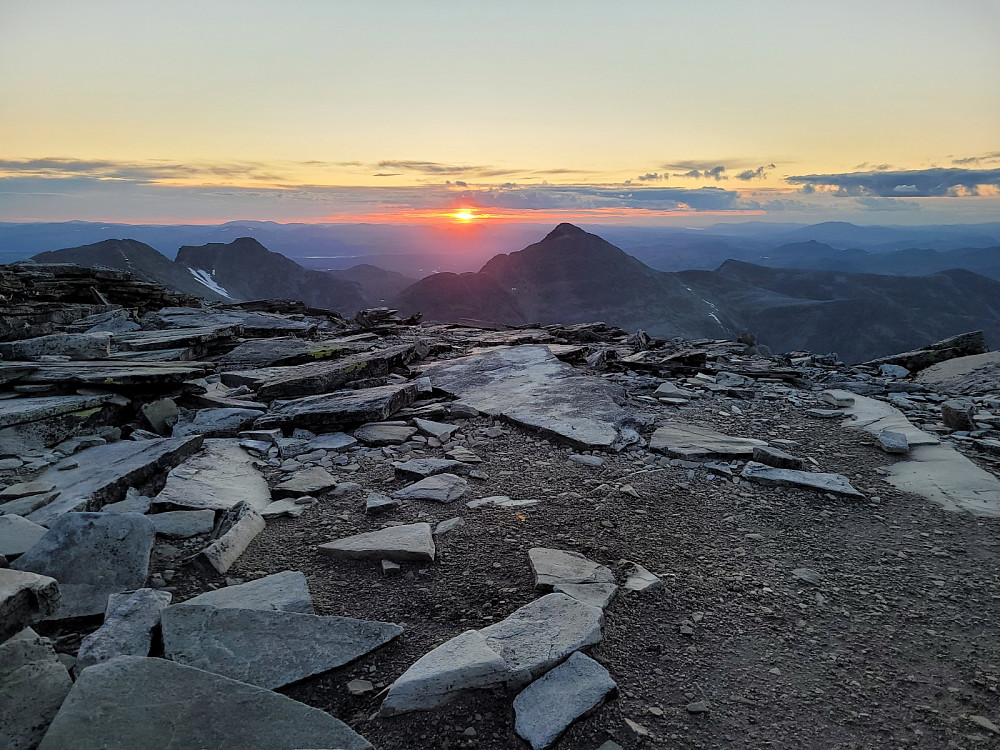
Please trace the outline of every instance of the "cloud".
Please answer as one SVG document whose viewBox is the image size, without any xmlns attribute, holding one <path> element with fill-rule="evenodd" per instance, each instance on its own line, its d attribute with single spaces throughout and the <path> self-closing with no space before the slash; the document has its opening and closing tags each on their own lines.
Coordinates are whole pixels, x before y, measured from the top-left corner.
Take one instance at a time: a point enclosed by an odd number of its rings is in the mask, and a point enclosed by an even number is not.
<svg viewBox="0 0 1000 750">
<path fill-rule="evenodd" d="M 803 191 L 814 191 L 819 187 L 836 188 L 836 195 L 856 197 L 893 197 L 903 194 L 913 197 L 935 197 L 971 195 L 980 195 L 983 191 L 983 186 L 990 186 L 991 192 L 1000 186 L 1000 169 L 931 168 L 920 170 L 874 171 L 833 174 L 816 174 L 785 177 L 787 183 L 803 185 Z"/>
<path fill-rule="evenodd" d="M 914 201 L 910 201 L 891 198 L 871 197 L 861 197 L 856 199 L 856 203 L 868 211 L 905 211 L 920 210 L 920 204 Z"/>
<path fill-rule="evenodd" d="M 483 208 L 497 208 L 526 210 L 628 208 L 656 211 L 687 211 L 736 210 L 753 207 L 743 204 L 738 192 L 711 187 L 693 189 L 677 188 L 566 186 L 515 186 L 510 188 L 494 187 L 465 191 L 460 195 L 461 199 Z"/>
<path fill-rule="evenodd" d="M 637 180 L 642 182 L 651 181 L 657 181 L 665 178 L 665 176 L 658 173 L 646 173 L 648 174 L 641 175 L 636 178 Z"/>
<path fill-rule="evenodd" d="M 760 166 L 755 169 L 748 169 L 737 174 L 736 175 L 736 179 L 747 181 L 755 179 L 763 179 L 766 175 L 766 170 L 775 168 L 775 166 L 773 163 Z"/>
<path fill-rule="evenodd" d="M 259 162 L 185 164 L 160 161 L 139 162 L 108 160 L 89 160 L 55 157 L 30 159 L 0 159 L 0 176 L 63 178 L 77 176 L 108 180 L 125 180 L 147 183 L 169 180 L 187 180 L 201 178 L 248 179 L 262 181 L 280 181 L 284 177 L 273 172 L 270 166 Z"/>
<path fill-rule="evenodd" d="M 984 162 L 993 162 L 1000 161 L 1000 152 L 991 152 L 991 153 L 975 156 L 953 159 L 951 163 L 958 165 L 977 165 Z"/>
</svg>

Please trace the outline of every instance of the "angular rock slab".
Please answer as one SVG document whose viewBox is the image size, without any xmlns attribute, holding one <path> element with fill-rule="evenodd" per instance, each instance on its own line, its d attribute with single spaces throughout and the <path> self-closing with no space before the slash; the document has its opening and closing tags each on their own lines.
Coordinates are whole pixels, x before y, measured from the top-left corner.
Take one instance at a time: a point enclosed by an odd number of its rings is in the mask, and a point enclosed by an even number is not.
<svg viewBox="0 0 1000 750">
<path fill-rule="evenodd" d="M 193 605 L 205 605 L 224 608 L 274 610 L 307 614 L 314 614 L 313 604 L 304 574 L 298 571 L 284 571 L 244 583 L 205 592 L 174 606 Z"/>
<path fill-rule="evenodd" d="M 148 516 L 155 528 L 157 534 L 163 536 L 171 538 L 188 538 L 192 536 L 209 533 L 213 530 L 215 521 L 215 511 L 209 510 L 186 510 L 182 511 L 170 511 Z"/>
<path fill-rule="evenodd" d="M 370 423 L 358 427 L 354 432 L 354 437 L 366 445 L 375 446 L 391 445 L 404 443 L 417 433 L 416 428 L 407 426 L 376 423 Z"/>
<path fill-rule="evenodd" d="M 505 683 L 510 676 L 505 661 L 489 646 L 477 630 L 468 630 L 432 650 L 416 661 L 392 685 L 379 710 L 382 716 L 392 716 L 412 711 L 432 709 L 446 704 L 466 690 L 487 688 Z"/>
<path fill-rule="evenodd" d="M 581 584 L 567 584 L 556 584 L 553 588 L 553 592 L 565 594 L 589 606 L 605 609 L 615 597 L 618 591 L 618 585 L 611 583 Z"/>
<path fill-rule="evenodd" d="M 0 554 L 10 559 L 22 554 L 33 546 L 45 535 L 47 529 L 26 519 L 16 515 L 0 515 Z"/>
<path fill-rule="evenodd" d="M 291 478 L 277 485 L 273 491 L 273 497 L 278 498 L 285 498 L 319 494 L 334 488 L 339 481 L 324 469 L 319 467 L 309 467 L 295 472 Z"/>
<path fill-rule="evenodd" d="M 746 465 L 741 473 L 741 478 L 759 483 L 768 486 L 791 486 L 852 497 L 864 497 L 864 495 L 855 489 L 843 475 L 830 473 L 818 473 L 788 469 L 781 469 L 750 461 Z"/>
<path fill-rule="evenodd" d="M 413 402 L 417 393 L 417 385 L 410 383 L 326 394 L 287 401 L 275 402 L 276 406 L 257 420 L 255 427 L 259 429 L 288 426 L 305 427 L 337 426 L 385 420 L 392 414 Z"/>
<path fill-rule="evenodd" d="M 261 472 L 254 466 L 251 458 L 239 445 L 237 440 L 212 439 L 205 440 L 203 450 L 169 472 L 164 487 L 152 501 L 158 510 L 228 510 L 243 500 L 259 511 L 271 502 L 270 490 Z"/>
<path fill-rule="evenodd" d="M 112 398 L 111 394 L 83 396 L 76 395 L 16 398 L 0 401 L 0 427 L 6 427 L 38 421 L 49 417 L 97 408 Z"/>
<path fill-rule="evenodd" d="M 592 561 L 581 554 L 575 552 L 543 548 L 533 548 L 528 551 L 529 560 L 535 579 L 535 590 L 551 591 L 554 586 L 561 584 L 614 584 L 614 575 L 610 569 Z"/>
<path fill-rule="evenodd" d="M 110 595 L 103 625 L 98 630 L 85 637 L 81 643 L 74 669 L 77 674 L 86 668 L 119 656 L 148 656 L 152 645 L 153 632 L 160 624 L 161 610 L 170 603 L 172 596 L 170 592 L 143 588 L 135 591 Z"/>
<path fill-rule="evenodd" d="M 602 637 L 603 613 L 601 609 L 587 605 L 565 594 L 552 592 L 518 609 L 502 621 L 479 631 L 490 648 L 499 653 L 506 663 L 514 681 L 524 683 L 539 676 L 573 652 L 599 642 Z"/>
<path fill-rule="evenodd" d="M 235 437 L 239 431 L 243 430 L 250 426 L 261 414 L 260 410 L 241 408 L 219 408 L 217 409 L 201 409 L 197 411 L 194 418 L 189 422 L 178 423 L 174 426 L 171 434 L 175 437 L 199 434 L 207 438 L 216 438 Z"/>
<path fill-rule="evenodd" d="M 44 619 L 56 611 L 59 605 L 60 595 L 59 585 L 54 578 L 30 572 L 0 568 L 0 643 L 34 623 Z"/>
<path fill-rule="evenodd" d="M 424 371 L 434 386 L 458 398 L 464 403 L 484 413 L 503 418 L 581 449 L 603 449 L 618 450 L 638 440 L 635 415 L 618 406 L 615 399 L 624 397 L 621 388 L 603 379 L 585 374 L 558 360 L 546 346 L 527 345 L 512 347 L 503 347 L 433 365 Z"/>
<path fill-rule="evenodd" d="M 66 667 L 59 661 L 50 641 L 34 636 L 30 631 L 25 637 L 13 638 L 0 645 L 0 746 L 6 750 L 30 750 L 37 746 L 72 686 L 72 681 Z"/>
<path fill-rule="evenodd" d="M 331 557 L 349 559 L 374 559 L 433 561 L 435 556 L 435 547 L 430 525 L 426 523 L 415 523 L 406 525 L 392 526 L 376 531 L 358 534 L 323 544 L 318 547 L 319 552 Z"/>
<path fill-rule="evenodd" d="M 415 481 L 443 473 L 460 474 L 468 474 L 473 468 L 457 460 L 434 458 L 420 458 L 412 459 L 394 465 L 395 476 L 400 479 Z"/>
<path fill-rule="evenodd" d="M 259 513 L 247 503 L 239 503 L 227 512 L 220 522 L 218 532 L 222 534 L 201 552 L 196 559 L 199 564 L 211 566 L 218 573 L 226 573 L 258 534 L 265 529 L 266 523 Z"/>
<path fill-rule="evenodd" d="M 727 436 L 710 429 L 695 425 L 680 423 L 672 423 L 659 427 L 650 438 L 650 449 L 675 457 L 687 459 L 698 459 L 714 457 L 748 457 L 752 455 L 755 447 L 768 445 L 765 441 Z"/>
<path fill-rule="evenodd" d="M 188 604 L 166 608 L 161 615 L 165 656 L 171 660 L 262 687 L 274 689 L 347 664 L 384 645 L 402 633 L 404 628 L 394 624 L 341 617 L 329 617 L 272 610 L 220 608 Z"/>
<path fill-rule="evenodd" d="M 340 721 L 323 712 L 266 689 L 160 659 L 136 657 L 122 657 L 82 671 L 40 745 L 40 750 L 135 750 L 139 748 L 211 748 L 215 750 L 298 750 L 304 748 L 336 748 L 344 750 L 372 750 L 372 745 Z"/>
<path fill-rule="evenodd" d="M 61 595 L 58 610 L 47 619 L 61 619 L 104 613 L 109 595 L 144 587 L 155 535 L 154 527 L 147 517 L 136 514 L 68 513 L 54 523 L 41 540 L 12 564 L 14 568 L 52 577 L 58 581 Z"/>
<path fill-rule="evenodd" d="M 98 511 L 103 505 L 123 500 L 128 489 L 144 483 L 160 472 L 177 465 L 201 448 L 203 440 L 200 436 L 182 438 L 169 438 L 134 441 L 125 440 L 89 448 L 75 455 L 80 467 L 64 471 L 54 467 L 46 470 L 41 479 L 55 485 L 60 494 L 55 500 L 31 513 L 28 520 L 49 527 L 67 512 Z"/>
<path fill-rule="evenodd" d="M 515 728 L 518 734 L 530 744 L 533 750 L 544 750 L 552 745 L 573 722 L 601 705 L 608 695 L 617 689 L 617 685 L 604 667 L 594 660 L 580 652 L 575 652 L 564 662 L 524 689 L 514 700 Z"/>
<path fill-rule="evenodd" d="M 431 476 L 394 492 L 392 497 L 401 500 L 428 500 L 445 503 L 453 502 L 463 496 L 467 488 L 467 480 L 453 474 L 444 473 Z"/>
</svg>

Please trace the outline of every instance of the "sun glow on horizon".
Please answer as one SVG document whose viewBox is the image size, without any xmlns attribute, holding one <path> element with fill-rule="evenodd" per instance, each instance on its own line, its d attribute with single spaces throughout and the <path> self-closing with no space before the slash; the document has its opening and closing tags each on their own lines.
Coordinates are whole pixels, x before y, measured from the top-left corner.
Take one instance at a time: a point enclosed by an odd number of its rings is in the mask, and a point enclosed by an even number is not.
<svg viewBox="0 0 1000 750">
<path fill-rule="evenodd" d="M 450 214 L 451 217 L 462 222 L 469 222 L 479 218 L 471 209 L 463 208 Z"/>
</svg>

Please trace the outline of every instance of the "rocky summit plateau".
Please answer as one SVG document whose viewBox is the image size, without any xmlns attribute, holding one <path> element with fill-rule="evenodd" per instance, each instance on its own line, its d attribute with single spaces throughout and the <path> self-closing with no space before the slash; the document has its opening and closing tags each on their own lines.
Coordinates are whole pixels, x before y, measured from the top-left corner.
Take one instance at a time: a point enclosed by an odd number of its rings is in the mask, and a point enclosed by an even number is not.
<svg viewBox="0 0 1000 750">
<path fill-rule="evenodd" d="M 438 749 L 839 748 L 989 748 L 1000 742 L 1000 362 L 981 331 L 969 331 L 853 365 L 829 352 L 771 350 L 752 337 L 665 338 L 596 321 L 551 324 L 435 323 L 385 307 L 363 308 L 350 318 L 306 300 L 237 300 L 257 290 L 218 281 L 234 262 L 226 246 L 181 254 L 175 290 L 119 270 L 47 262 L 0 268 L 0 748 Z M 519 259 L 505 256 L 459 284 L 471 295 L 496 283 L 524 288 L 523 261 L 543 258 L 537 248 Z M 641 277 L 648 304 L 685 277 L 652 276 L 633 263 L 607 290 Z M 555 315 L 558 300 L 535 288 L 510 312 Z M 562 227 L 547 242 L 583 241 L 594 255 L 615 260 L 603 242 Z M 719 296 L 757 270 L 730 266 L 717 284 Z M 108 259 L 143 249 L 114 243 L 100 249 Z M 216 285 L 208 301 L 192 293 Z"/>
</svg>

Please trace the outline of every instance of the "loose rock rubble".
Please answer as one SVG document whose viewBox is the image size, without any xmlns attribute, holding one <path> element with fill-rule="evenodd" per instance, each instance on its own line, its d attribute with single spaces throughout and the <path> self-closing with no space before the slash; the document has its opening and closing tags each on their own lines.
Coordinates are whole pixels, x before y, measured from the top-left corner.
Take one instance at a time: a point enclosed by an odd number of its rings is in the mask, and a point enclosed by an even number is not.
<svg viewBox="0 0 1000 750">
<path fill-rule="evenodd" d="M 25 266 L 0 276 L 19 296 L 0 316 L 0 611 L 0 739 L 10 747 L 531 748 L 986 746 L 1000 717 L 997 532 L 1000 521 L 1000 381 L 975 334 L 855 368 L 807 351 L 764 357 L 759 347 L 729 341 L 661 341 L 597 324 L 510 329 L 402 321 L 389 310 L 367 311 L 356 320 L 275 301 L 205 307 L 120 275 L 91 272 L 96 296 L 85 290 L 83 271 Z M 30 280 L 50 296 L 23 297 Z"/>
</svg>

